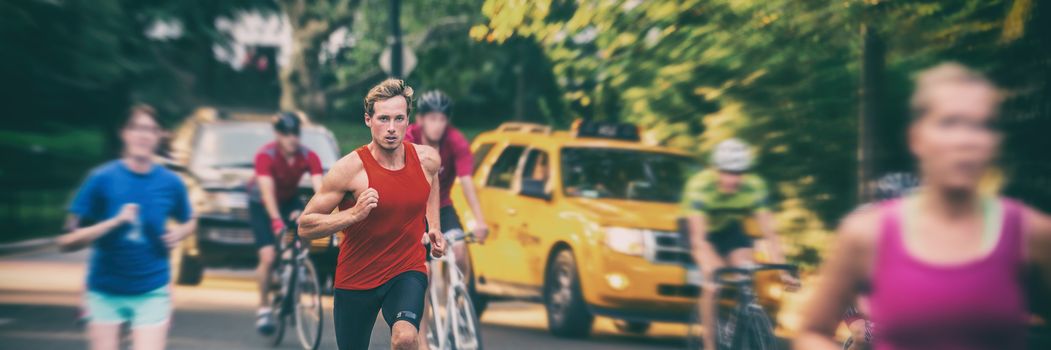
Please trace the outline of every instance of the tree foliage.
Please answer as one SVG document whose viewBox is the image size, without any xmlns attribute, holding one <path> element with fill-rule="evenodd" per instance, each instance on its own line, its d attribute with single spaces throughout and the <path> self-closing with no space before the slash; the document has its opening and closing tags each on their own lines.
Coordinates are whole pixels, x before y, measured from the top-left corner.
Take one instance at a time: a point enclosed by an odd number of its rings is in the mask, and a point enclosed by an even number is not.
<svg viewBox="0 0 1051 350">
<path fill-rule="evenodd" d="M 882 112 L 876 119 L 876 171 L 911 170 L 911 160 L 904 146 L 905 102 L 911 90 L 910 74 L 941 61 L 956 60 L 989 72 L 1011 90 L 1026 96 L 1047 92 L 1046 25 L 1034 19 L 1050 11 L 1030 1 L 824 1 L 769 0 L 765 1 L 649 1 L 549 0 L 539 1 L 487 0 L 481 9 L 490 21 L 471 30 L 477 39 L 498 41 L 527 37 L 541 44 L 553 64 L 561 92 L 574 116 L 632 121 L 643 125 L 655 141 L 705 154 L 715 143 L 733 135 L 753 143 L 760 157 L 758 171 L 778 187 L 782 205 L 786 226 L 806 229 L 816 222 L 833 223 L 855 205 L 860 63 L 862 55 L 861 26 L 867 26 L 882 39 L 886 48 Z M 1037 125 L 1048 125 L 1047 104 L 1030 97 L 1023 108 L 1042 111 Z M 1046 171 L 1047 160 L 1031 153 L 1004 166 L 1041 163 Z M 1048 143 L 1031 136 L 1020 136 L 1008 145 L 1013 154 L 1027 154 L 1011 144 Z M 1030 199 L 1047 201 L 1049 188 Z M 1034 77 L 1023 72 L 1035 70 L 1042 74 Z"/>
</svg>

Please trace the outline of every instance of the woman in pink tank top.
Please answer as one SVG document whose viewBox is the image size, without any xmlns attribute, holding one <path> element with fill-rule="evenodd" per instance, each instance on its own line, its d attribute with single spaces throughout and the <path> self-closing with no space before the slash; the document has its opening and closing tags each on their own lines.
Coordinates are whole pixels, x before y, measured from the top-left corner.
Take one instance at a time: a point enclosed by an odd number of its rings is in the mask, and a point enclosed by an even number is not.
<svg viewBox="0 0 1051 350">
<path fill-rule="evenodd" d="M 910 107 L 914 113 L 908 136 L 909 148 L 916 157 L 922 185 L 915 194 L 851 213 L 840 226 L 837 242 L 822 271 L 822 278 L 805 313 L 802 332 L 795 342 L 796 350 L 840 349 L 833 338 L 839 318 L 858 295 L 868 295 L 874 329 L 873 346 L 877 350 L 1026 350 L 1026 334 L 1030 316 L 1029 301 L 1051 298 L 1051 218 L 1012 200 L 980 195 L 978 183 L 996 157 L 1001 136 L 992 128 L 1001 99 L 994 85 L 984 77 L 958 64 L 943 64 L 919 74 Z M 1047 319 L 1049 310 L 1035 310 Z M 1026 293 L 1031 285 L 1036 293 Z"/>
</svg>

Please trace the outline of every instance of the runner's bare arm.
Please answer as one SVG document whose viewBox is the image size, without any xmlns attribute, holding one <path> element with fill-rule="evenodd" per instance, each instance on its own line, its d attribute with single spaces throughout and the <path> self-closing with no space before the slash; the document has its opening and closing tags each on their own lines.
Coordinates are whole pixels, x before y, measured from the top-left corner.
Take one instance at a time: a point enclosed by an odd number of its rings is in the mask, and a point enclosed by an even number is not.
<svg viewBox="0 0 1051 350">
<path fill-rule="evenodd" d="M 365 219 L 371 210 L 378 205 L 379 196 L 375 189 L 368 188 L 355 195 L 352 186 L 354 179 L 362 173 L 364 169 L 360 159 L 356 153 L 351 153 L 338 161 L 323 178 L 320 190 L 308 202 L 299 221 L 299 235 L 306 239 L 316 239 L 331 235 L 355 223 Z M 357 196 L 355 206 L 347 210 L 333 212 L 348 193 Z"/>
<path fill-rule="evenodd" d="M 439 154 L 434 148 L 428 146 L 418 145 L 416 147 L 424 171 L 430 182 L 430 193 L 427 201 L 426 214 L 428 225 L 428 233 L 431 243 L 431 252 L 434 257 L 440 257 L 444 255 L 444 251 L 446 246 L 444 236 L 441 232 L 440 215 L 439 187 L 438 174 L 441 167 L 441 160 Z"/>
<path fill-rule="evenodd" d="M 56 242 L 61 250 L 66 252 L 79 250 L 89 245 L 95 240 L 123 224 L 133 222 L 138 215 L 138 206 L 134 204 L 125 204 L 117 215 L 109 219 L 101 221 L 90 226 L 82 227 L 73 227 L 72 231 L 57 237 Z M 67 224 L 77 225 L 69 222 Z M 75 220 L 71 217 L 70 221 Z"/>
<path fill-rule="evenodd" d="M 321 187 L 323 182 L 323 175 L 311 175 L 310 180 L 311 178 L 312 189 L 313 189 L 315 193 L 320 192 Z"/>
<path fill-rule="evenodd" d="M 1033 209 L 1027 208 L 1024 221 L 1028 223 L 1028 240 L 1026 245 L 1028 258 L 1031 262 L 1032 280 L 1029 289 L 1035 294 L 1028 298 L 1033 301 L 1034 311 L 1046 322 L 1051 322 L 1051 219 L 1048 215 Z"/>
<path fill-rule="evenodd" d="M 803 350 L 841 350 L 841 345 L 836 343 L 834 336 L 843 314 L 847 307 L 855 302 L 861 286 L 868 278 L 878 228 L 879 210 L 867 210 L 853 213 L 845 219 L 838 229 L 836 243 L 830 251 L 832 255 L 821 268 L 821 283 L 816 283 L 817 289 L 805 306 L 801 331 L 794 344 L 794 349 Z"/>
</svg>

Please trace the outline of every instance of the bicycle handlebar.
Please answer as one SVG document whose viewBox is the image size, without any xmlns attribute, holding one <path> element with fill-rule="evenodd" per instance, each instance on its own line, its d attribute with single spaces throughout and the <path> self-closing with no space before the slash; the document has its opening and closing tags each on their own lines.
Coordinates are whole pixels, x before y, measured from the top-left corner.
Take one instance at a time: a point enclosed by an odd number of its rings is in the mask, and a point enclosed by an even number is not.
<svg viewBox="0 0 1051 350">
<path fill-rule="evenodd" d="M 788 272 L 796 278 L 798 275 L 798 266 L 790 264 L 760 264 L 750 267 L 725 267 L 717 269 L 713 274 L 713 278 L 718 284 L 723 285 L 739 286 L 752 284 L 754 274 L 763 271 L 779 270 Z M 745 278 L 739 278 L 727 279 L 728 276 L 745 276 Z"/>
<path fill-rule="evenodd" d="M 477 238 L 473 233 L 469 232 L 465 232 L 465 234 L 461 237 L 450 239 L 446 236 L 446 243 L 453 243 L 461 241 L 468 243 L 476 243 L 481 244 L 477 239 Z M 424 242 L 425 244 L 429 244 L 429 236 L 425 235 L 426 240 Z"/>
</svg>

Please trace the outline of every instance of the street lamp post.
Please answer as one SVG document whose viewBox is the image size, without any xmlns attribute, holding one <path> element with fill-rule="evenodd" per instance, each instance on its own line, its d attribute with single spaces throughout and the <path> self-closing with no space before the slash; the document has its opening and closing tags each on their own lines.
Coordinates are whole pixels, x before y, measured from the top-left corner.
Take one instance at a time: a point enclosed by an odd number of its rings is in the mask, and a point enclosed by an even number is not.
<svg viewBox="0 0 1051 350">
<path fill-rule="evenodd" d="M 393 78 L 401 78 L 403 74 L 403 65 L 401 33 L 400 22 L 400 0 L 390 0 L 390 15 L 391 37 L 390 41 L 391 53 L 390 65 L 391 69 L 390 73 Z"/>
</svg>

